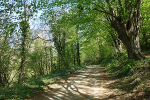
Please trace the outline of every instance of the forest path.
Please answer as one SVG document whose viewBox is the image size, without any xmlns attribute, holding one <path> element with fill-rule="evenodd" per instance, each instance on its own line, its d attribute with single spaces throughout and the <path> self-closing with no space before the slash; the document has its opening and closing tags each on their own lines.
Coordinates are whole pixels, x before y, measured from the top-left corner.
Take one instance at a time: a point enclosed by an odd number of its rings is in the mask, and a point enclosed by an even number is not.
<svg viewBox="0 0 150 100">
<path fill-rule="evenodd" d="M 111 84 L 115 82 L 115 79 L 111 79 L 107 74 L 105 67 L 102 67 L 98 65 L 90 65 L 92 66 L 87 66 L 87 68 L 83 71 L 79 71 L 70 75 L 65 79 L 60 80 L 60 81 L 55 83 L 48 86 L 50 88 L 42 92 L 38 93 L 29 99 L 25 99 L 28 100 L 123 100 L 123 98 L 121 98 L 121 95 L 124 95 L 124 92 L 121 92 L 116 89 L 112 89 L 107 85 Z"/>
</svg>

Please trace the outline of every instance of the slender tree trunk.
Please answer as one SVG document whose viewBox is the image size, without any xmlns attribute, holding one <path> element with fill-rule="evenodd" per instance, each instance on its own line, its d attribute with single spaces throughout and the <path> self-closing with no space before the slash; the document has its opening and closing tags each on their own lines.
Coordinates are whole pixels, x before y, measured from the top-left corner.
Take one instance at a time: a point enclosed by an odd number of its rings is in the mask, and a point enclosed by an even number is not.
<svg viewBox="0 0 150 100">
<path fill-rule="evenodd" d="M 79 37 L 79 32 L 78 34 L 79 29 L 79 25 L 77 25 L 76 34 L 77 32 L 77 41 L 76 45 L 77 55 L 77 63 L 80 67 L 80 51 L 79 48 L 80 50 Z M 80 18 L 80 13 L 79 16 Z"/>
<path fill-rule="evenodd" d="M 3 77 L 4 72 L 3 71 L 3 67 L 2 63 L 4 63 L 2 61 L 3 57 L 2 56 L 2 52 L 0 52 L 0 87 L 3 86 L 4 86 Z"/>
<path fill-rule="evenodd" d="M 1 71 L 0 73 L 0 87 L 3 86 L 3 83 Z"/>
<path fill-rule="evenodd" d="M 74 44 L 70 45 L 73 47 L 71 47 L 72 55 L 73 63 L 71 64 L 76 65 L 76 51 L 75 53 L 76 49 L 76 46 L 75 48 Z"/>
<path fill-rule="evenodd" d="M 58 70 L 60 70 L 60 65 L 61 67 L 60 63 L 61 65 L 60 55 L 58 55 Z M 55 66 L 54 65 L 54 67 L 55 67 Z"/>
<path fill-rule="evenodd" d="M 8 86 L 8 69 L 10 61 L 10 57 L 9 53 L 10 52 L 7 52 L 10 48 L 8 48 L 8 43 L 9 45 L 8 40 L 9 42 L 8 38 L 9 34 L 8 35 L 7 29 L 5 34 L 4 41 L 2 38 L 2 42 L 0 50 L 0 86 L 1 88 L 1 84 L 4 88 L 7 84 Z M 5 56 L 7 55 L 4 53 L 8 53 L 6 54 L 9 55 L 9 56 Z"/>
<path fill-rule="evenodd" d="M 22 37 L 21 50 L 21 63 L 19 69 L 19 75 L 18 84 L 20 84 L 23 74 L 23 70 L 25 59 L 26 54 L 25 51 L 26 53 L 25 48 L 26 44 L 25 46 L 26 38 L 26 29 L 23 29 L 22 32 Z M 27 24 L 23 22 L 23 23 L 20 24 L 25 25 Z M 23 26 L 22 25 L 22 27 L 23 27 Z"/>
<path fill-rule="evenodd" d="M 79 47 L 80 49 L 79 45 L 79 41 L 77 39 L 77 63 L 80 67 L 80 54 Z"/>
<path fill-rule="evenodd" d="M 46 74 L 48 74 L 48 58 L 46 54 L 46 63 L 45 61 L 46 65 Z"/>
<path fill-rule="evenodd" d="M 52 47 L 50 47 L 50 64 L 49 69 L 49 73 L 51 73 L 53 66 L 53 58 Z"/>
<path fill-rule="evenodd" d="M 44 75 L 44 70 L 43 63 L 43 59 L 41 57 L 40 63 L 41 75 Z"/>
<path fill-rule="evenodd" d="M 67 62 L 62 52 L 64 51 L 60 51 L 59 56 L 61 58 L 62 64 L 63 62 L 64 67 L 68 67 L 66 62 Z"/>
<path fill-rule="evenodd" d="M 104 60 L 103 59 L 102 46 L 101 42 L 100 44 L 100 40 L 97 32 L 97 40 L 99 49 L 100 61 Z"/>
<path fill-rule="evenodd" d="M 4 77 L 5 85 L 8 84 L 8 76 L 7 71 L 5 74 L 4 72 Z"/>
<path fill-rule="evenodd" d="M 73 58 L 74 56 L 73 60 L 74 58 L 74 62 L 73 62 L 75 66 L 76 64 L 76 57 L 74 53 Z"/>
<path fill-rule="evenodd" d="M 26 43 L 27 35 L 27 31 L 29 27 L 29 21 L 28 23 L 29 18 L 27 18 L 26 5 L 26 0 L 22 1 L 24 2 L 23 6 L 24 4 L 24 10 L 23 15 L 24 13 L 24 19 L 22 19 L 22 21 L 20 23 L 20 28 L 22 32 L 21 43 L 21 63 L 19 69 L 19 75 L 18 84 L 20 84 L 23 77 L 24 72 L 23 74 L 24 68 L 24 64 L 26 56 Z"/>
<path fill-rule="evenodd" d="M 75 66 L 76 64 L 76 54 L 75 50 L 76 51 L 74 46 L 72 53 L 73 53 L 73 62 Z"/>
<path fill-rule="evenodd" d="M 18 84 L 20 84 L 23 77 L 22 78 L 23 74 L 23 67 L 25 59 L 25 57 L 23 57 L 22 56 L 21 61 L 19 72 L 19 75 Z"/>
<path fill-rule="evenodd" d="M 80 50 L 79 37 L 79 25 L 78 23 L 76 28 L 77 38 L 77 63 L 80 67 L 80 51 L 79 48 Z M 79 13 L 78 17 L 81 17 L 81 13 L 83 9 L 82 8 L 80 5 L 78 8 L 79 9 Z"/>
</svg>

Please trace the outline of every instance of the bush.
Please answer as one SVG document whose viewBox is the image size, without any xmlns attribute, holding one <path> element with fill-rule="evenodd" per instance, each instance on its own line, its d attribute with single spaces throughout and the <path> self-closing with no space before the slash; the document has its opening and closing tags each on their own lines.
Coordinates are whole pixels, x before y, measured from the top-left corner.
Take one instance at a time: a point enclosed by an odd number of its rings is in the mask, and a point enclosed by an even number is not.
<svg viewBox="0 0 150 100">
<path fill-rule="evenodd" d="M 35 93 L 40 91 L 47 87 L 47 85 L 56 81 L 56 79 L 62 78 L 69 74 L 70 74 L 78 70 L 81 70 L 85 68 L 85 66 L 79 66 L 78 65 L 74 66 L 68 67 L 56 72 L 57 73 L 54 73 L 47 75 L 42 76 L 35 79 L 30 80 L 23 83 L 24 84 L 20 84 L 10 87 L 0 88 L 1 92 L 0 90 L 0 100 L 9 99 L 15 99 L 15 100 L 17 99 L 18 100 L 30 97 L 30 96 L 35 94 Z"/>
</svg>

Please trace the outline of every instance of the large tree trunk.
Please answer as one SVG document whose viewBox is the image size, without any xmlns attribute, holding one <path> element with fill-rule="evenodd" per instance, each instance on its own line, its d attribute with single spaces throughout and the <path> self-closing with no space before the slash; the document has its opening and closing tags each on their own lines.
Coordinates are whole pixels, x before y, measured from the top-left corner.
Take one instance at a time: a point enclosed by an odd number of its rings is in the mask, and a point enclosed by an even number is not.
<svg viewBox="0 0 150 100">
<path fill-rule="evenodd" d="M 118 0 L 118 4 L 119 8 L 118 7 L 117 12 L 112 5 L 111 7 L 110 5 L 109 10 L 112 15 L 109 21 L 111 22 L 111 25 L 117 32 L 119 39 L 122 41 L 126 48 L 127 49 L 128 57 L 136 60 L 140 60 L 145 58 L 142 54 L 140 50 L 139 35 L 140 24 L 141 18 L 142 18 L 140 9 L 141 1 L 142 0 L 131 1 L 132 3 L 129 2 L 129 0 L 125 0 L 128 2 L 125 2 L 125 11 L 123 8 L 122 3 L 124 3 L 120 0 Z M 111 5 L 109 1 L 110 0 L 106 0 L 108 4 L 110 4 Z"/>
<path fill-rule="evenodd" d="M 145 58 L 141 53 L 139 39 L 139 29 L 136 31 L 128 31 L 126 27 L 124 26 L 126 25 L 121 25 L 118 27 L 113 24 L 112 27 L 114 27 L 114 28 L 117 32 L 120 40 L 122 41 L 125 46 L 127 50 L 128 56 L 130 58 L 132 58 L 136 60 L 140 60 Z M 132 30 L 133 29 L 137 26 L 132 26 Z M 135 24 L 137 23 L 133 23 L 131 24 Z M 131 35 L 128 35 L 129 34 Z"/>
<path fill-rule="evenodd" d="M 139 35 L 137 34 L 138 35 L 133 35 L 129 37 L 130 36 L 125 35 L 127 36 L 121 37 L 120 38 L 125 46 L 127 50 L 128 56 L 130 58 L 132 58 L 136 60 L 140 60 L 144 58 L 145 57 L 141 54 L 139 42 Z"/>
<path fill-rule="evenodd" d="M 122 47 L 121 42 L 116 33 L 111 33 L 111 36 L 113 40 L 114 45 L 112 45 L 116 47 L 116 52 L 122 52 Z"/>
<path fill-rule="evenodd" d="M 118 33 L 119 38 L 123 43 L 125 46 L 127 50 L 128 56 L 130 58 L 132 58 L 136 60 L 140 60 L 144 58 L 145 58 L 141 53 L 139 41 L 139 28 L 138 31 L 128 31 L 124 26 L 123 24 L 123 26 L 121 25 L 118 27 L 117 27 L 113 25 L 111 26 L 114 27 Z M 133 27 L 132 25 L 132 28 L 135 28 L 135 26 Z M 136 23 L 131 23 L 134 24 Z M 131 35 L 128 35 L 129 34 Z"/>
</svg>

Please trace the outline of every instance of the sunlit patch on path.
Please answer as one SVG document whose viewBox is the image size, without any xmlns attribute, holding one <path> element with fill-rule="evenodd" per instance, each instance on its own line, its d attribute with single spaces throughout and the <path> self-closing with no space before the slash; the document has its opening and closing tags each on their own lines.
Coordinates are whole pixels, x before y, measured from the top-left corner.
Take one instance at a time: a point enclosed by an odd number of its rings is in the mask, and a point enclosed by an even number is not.
<svg viewBox="0 0 150 100">
<path fill-rule="evenodd" d="M 111 89 L 106 86 L 114 82 L 116 80 L 111 79 L 107 74 L 105 68 L 98 65 L 90 65 L 92 66 L 87 66 L 87 69 L 84 71 L 80 71 L 71 75 L 71 76 L 64 80 L 60 80 L 60 81 L 54 84 L 49 85 L 49 89 L 37 94 L 31 98 L 25 100 L 122 100 L 121 95 L 125 94 L 123 93 L 125 92 L 118 92 L 118 90 L 116 89 Z"/>
</svg>

